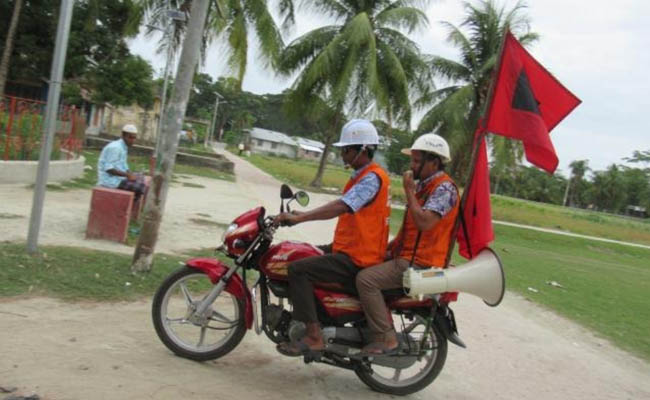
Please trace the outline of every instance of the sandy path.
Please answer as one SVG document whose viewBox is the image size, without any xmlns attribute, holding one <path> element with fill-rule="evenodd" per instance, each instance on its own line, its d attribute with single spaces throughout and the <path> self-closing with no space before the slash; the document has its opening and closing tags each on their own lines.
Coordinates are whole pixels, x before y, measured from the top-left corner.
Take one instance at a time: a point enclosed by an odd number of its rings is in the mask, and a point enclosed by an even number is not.
<svg viewBox="0 0 650 400">
<path fill-rule="evenodd" d="M 300 360 L 281 357 L 265 337 L 248 332 L 242 344 L 227 356 L 214 362 L 196 363 L 173 356 L 159 341 L 151 324 L 149 301 L 111 304 L 65 303 L 47 298 L 0 300 L 0 386 L 17 386 L 24 395 L 34 392 L 47 399 L 230 399 L 234 397 L 275 399 L 300 398 L 333 399 L 354 398 L 371 399 L 388 397 L 369 391 L 351 372 L 322 365 L 304 365 Z M 424 399 L 650 399 L 650 364 L 616 348 L 577 325 L 539 307 L 509 292 L 500 307 L 491 310 L 475 297 L 463 295 L 454 307 L 461 335 L 469 347 L 465 350 L 450 345 L 446 366 L 434 384 L 410 398 Z M 191 223 L 192 217 L 225 224 L 246 209 L 262 203 L 274 214 L 278 209 L 278 183 L 242 160 L 235 159 L 238 182 L 231 183 L 194 177 L 181 180 L 206 186 L 202 188 L 183 187 L 179 182 L 172 188 L 157 251 L 178 252 L 189 248 L 214 246 L 221 232 L 221 228 Z M 88 241 L 83 238 L 89 199 L 88 191 L 48 192 L 41 243 L 74 245 L 131 253 L 133 248 L 102 241 Z M 31 202 L 31 191 L 19 186 L 0 185 L 0 213 L 24 218 L 1 219 L 0 240 L 24 240 Z M 280 230 L 278 237 L 325 243 L 331 238 L 333 223 L 309 223 L 294 229 Z M 312 206 L 327 202 L 332 196 L 313 194 Z"/>
</svg>

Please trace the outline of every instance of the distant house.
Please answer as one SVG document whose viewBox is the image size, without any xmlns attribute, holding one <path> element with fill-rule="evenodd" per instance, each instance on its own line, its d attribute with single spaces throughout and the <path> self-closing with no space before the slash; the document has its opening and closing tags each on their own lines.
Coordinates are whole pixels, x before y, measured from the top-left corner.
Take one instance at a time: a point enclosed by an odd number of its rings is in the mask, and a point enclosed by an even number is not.
<svg viewBox="0 0 650 400">
<path fill-rule="evenodd" d="M 648 214 L 646 208 L 644 207 L 632 205 L 628 205 L 626 208 L 625 213 L 627 215 L 640 218 L 647 218 Z"/>
<path fill-rule="evenodd" d="M 296 157 L 298 149 L 298 145 L 296 141 L 286 134 L 265 129 L 255 127 L 249 130 L 249 142 L 250 148 L 253 153 L 269 153 L 277 155 L 282 155 L 293 158 Z"/>
<path fill-rule="evenodd" d="M 323 143 L 315 140 L 299 137 L 295 137 L 295 140 L 298 146 L 298 157 L 308 159 L 320 159 L 325 147 Z"/>
<path fill-rule="evenodd" d="M 160 115 L 160 98 L 156 97 L 152 109 L 145 109 L 135 103 L 128 106 L 108 107 L 106 121 L 101 130 L 102 133 L 107 133 L 114 136 L 120 136 L 122 126 L 126 124 L 135 124 L 138 129 L 138 140 L 152 143 L 156 143 L 156 133 Z"/>
</svg>

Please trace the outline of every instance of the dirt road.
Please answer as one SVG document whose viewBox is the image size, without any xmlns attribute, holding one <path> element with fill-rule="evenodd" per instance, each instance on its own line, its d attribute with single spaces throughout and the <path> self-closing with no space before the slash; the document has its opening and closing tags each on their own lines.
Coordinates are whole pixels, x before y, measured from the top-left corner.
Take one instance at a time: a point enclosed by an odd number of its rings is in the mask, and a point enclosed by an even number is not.
<svg viewBox="0 0 650 400">
<path fill-rule="evenodd" d="M 47 298 L 0 300 L 0 387 L 16 386 L 22 394 L 36 393 L 45 399 L 282 399 L 304 398 L 327 399 L 370 399 L 390 397 L 369 391 L 351 372 L 321 365 L 304 365 L 300 360 L 280 356 L 265 337 L 248 332 L 242 343 L 229 355 L 215 362 L 197 363 L 175 357 L 159 341 L 152 327 L 149 301 L 111 304 L 67 303 Z M 469 347 L 465 350 L 451 345 L 445 367 L 435 382 L 425 390 L 409 397 L 416 399 L 650 399 L 650 365 L 596 337 L 587 330 L 508 292 L 501 306 L 491 309 L 472 296 L 462 295 L 454 308 L 462 337 Z M 277 213 L 278 184 L 243 161 L 235 160 L 238 182 L 232 183 L 196 178 L 181 178 L 205 188 L 182 186 L 183 180 L 171 190 L 158 250 L 180 252 L 184 249 L 214 245 L 220 233 L 220 227 L 192 222 L 194 218 L 225 224 L 244 210 L 260 203 Z M 75 245 L 131 253 L 131 248 L 106 242 L 83 240 L 89 198 L 88 191 L 47 193 L 42 243 Z M 0 185 L 0 213 L 17 217 L 1 219 L 0 240 L 24 240 L 31 196 L 28 189 Z M 321 243 L 330 239 L 333 223 L 311 223 L 280 233 L 284 237 Z M 312 205 L 322 204 L 332 198 L 325 195 L 312 195 Z"/>
</svg>

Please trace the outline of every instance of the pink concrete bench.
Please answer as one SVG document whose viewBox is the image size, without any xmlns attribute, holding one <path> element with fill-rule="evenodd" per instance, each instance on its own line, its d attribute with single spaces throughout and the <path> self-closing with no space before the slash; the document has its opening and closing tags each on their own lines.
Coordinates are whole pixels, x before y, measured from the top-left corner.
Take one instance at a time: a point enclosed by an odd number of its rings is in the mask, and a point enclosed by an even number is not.
<svg viewBox="0 0 650 400">
<path fill-rule="evenodd" d="M 86 232 L 86 238 L 106 239 L 123 243 L 126 242 L 129 224 L 131 217 L 132 209 L 134 198 L 134 193 L 129 191 L 107 188 L 98 186 L 93 188 L 90 208 Z"/>
</svg>

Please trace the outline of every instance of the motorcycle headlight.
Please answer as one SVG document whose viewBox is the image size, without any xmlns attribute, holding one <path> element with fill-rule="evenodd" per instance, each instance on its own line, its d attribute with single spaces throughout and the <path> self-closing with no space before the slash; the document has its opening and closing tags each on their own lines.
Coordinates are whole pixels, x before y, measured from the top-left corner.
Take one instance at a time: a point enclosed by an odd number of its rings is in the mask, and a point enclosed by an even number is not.
<svg viewBox="0 0 650 400">
<path fill-rule="evenodd" d="M 238 225 L 234 223 L 230 225 L 229 225 L 222 235 L 221 240 L 222 243 L 224 243 L 227 236 L 232 232 L 238 228 Z"/>
</svg>

